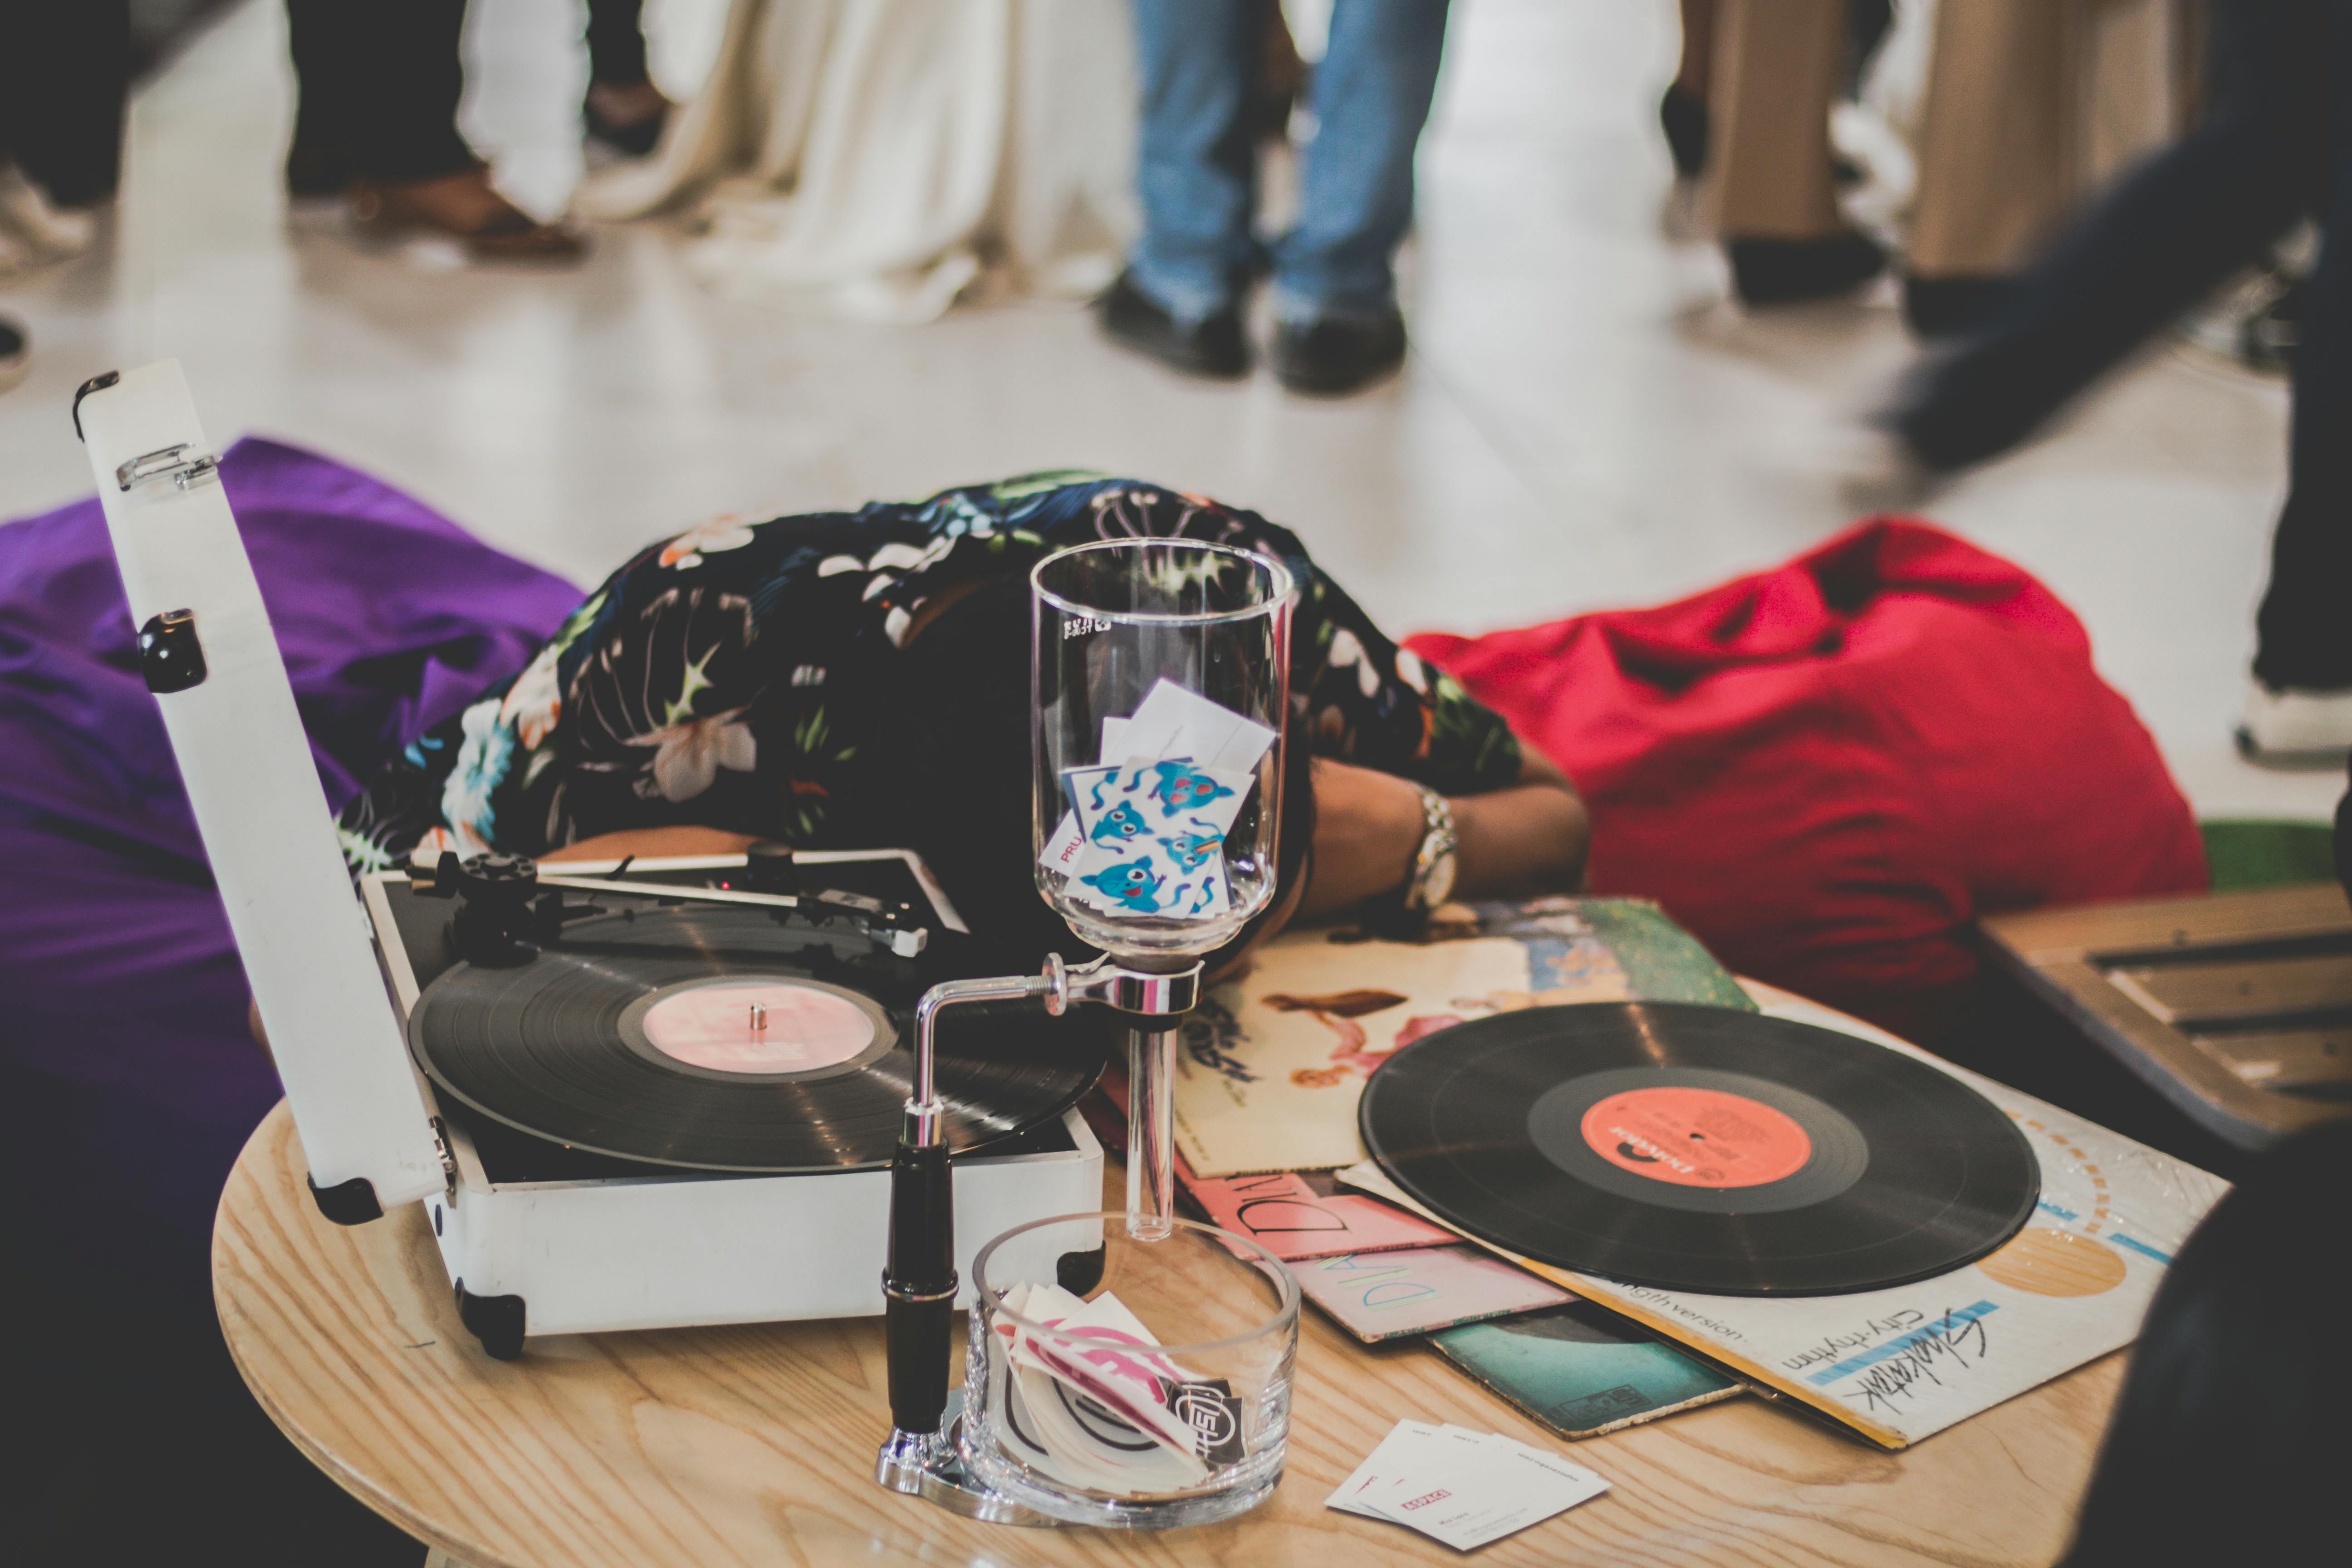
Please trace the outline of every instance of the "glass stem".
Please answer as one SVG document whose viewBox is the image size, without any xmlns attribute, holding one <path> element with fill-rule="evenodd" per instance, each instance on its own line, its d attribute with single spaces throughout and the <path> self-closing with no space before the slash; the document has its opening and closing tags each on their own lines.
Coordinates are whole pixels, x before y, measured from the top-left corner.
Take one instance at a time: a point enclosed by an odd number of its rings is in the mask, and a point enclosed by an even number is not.
<svg viewBox="0 0 2352 1568">
<path fill-rule="evenodd" d="M 1130 1027 L 1128 1031 L 1129 1066 L 1128 1205 L 1130 1236 L 1139 1240 L 1161 1240 L 1172 1233 L 1174 1210 L 1174 1155 L 1172 1128 L 1172 1090 L 1175 1047 L 1180 1031 L 1176 1019 L 1159 1028 Z"/>
</svg>

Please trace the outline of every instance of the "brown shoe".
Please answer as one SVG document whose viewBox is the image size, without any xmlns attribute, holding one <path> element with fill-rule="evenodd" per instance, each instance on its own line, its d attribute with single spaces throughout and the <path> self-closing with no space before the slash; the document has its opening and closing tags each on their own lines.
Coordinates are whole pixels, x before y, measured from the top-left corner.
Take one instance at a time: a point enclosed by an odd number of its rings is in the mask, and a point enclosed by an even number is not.
<svg viewBox="0 0 2352 1568">
<path fill-rule="evenodd" d="M 488 166 L 479 166 L 422 181 L 385 184 L 362 180 L 352 187 L 352 216 L 364 227 L 386 236 L 422 230 L 459 238 L 478 259 L 563 262 L 577 260 L 584 252 L 584 239 L 567 225 L 540 225 L 491 187 Z"/>
</svg>

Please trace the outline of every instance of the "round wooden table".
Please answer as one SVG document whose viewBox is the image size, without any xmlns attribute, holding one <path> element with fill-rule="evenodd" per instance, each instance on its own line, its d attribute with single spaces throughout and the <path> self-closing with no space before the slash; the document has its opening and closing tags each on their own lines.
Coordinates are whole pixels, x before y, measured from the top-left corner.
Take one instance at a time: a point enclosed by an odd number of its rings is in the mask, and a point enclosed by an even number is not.
<svg viewBox="0 0 2352 1568">
<path fill-rule="evenodd" d="M 311 1460 L 367 1505 L 468 1568 L 759 1564 L 1231 1564 L 1234 1568 L 1447 1563 L 1458 1554 L 1407 1530 L 1324 1509 L 1324 1499 L 1401 1417 L 1453 1423 L 1564 1450 L 1612 1483 L 1607 1495 L 1481 1551 L 1483 1563 L 1671 1565 L 2048 1564 L 2063 1550 L 2124 1364 L 2112 1355 L 1899 1453 L 1885 1453 L 1755 1398 L 1741 1397 L 1579 1444 L 1562 1443 L 1412 1340 L 1370 1350 L 1304 1311 L 1287 1472 L 1272 1500 L 1240 1521 L 1163 1533 L 1018 1529 L 974 1523 L 874 1485 L 874 1453 L 887 1426 L 879 1319 L 535 1339 L 520 1363 L 491 1361 L 463 1327 L 419 1205 L 356 1228 L 337 1227 L 316 1212 L 290 1118 L 281 1103 L 250 1139 L 222 1195 L 212 1253 L 216 1305 L 236 1364 L 261 1405 Z M 1106 1207 L 1123 1203 L 1123 1174 L 1107 1170 Z"/>
</svg>

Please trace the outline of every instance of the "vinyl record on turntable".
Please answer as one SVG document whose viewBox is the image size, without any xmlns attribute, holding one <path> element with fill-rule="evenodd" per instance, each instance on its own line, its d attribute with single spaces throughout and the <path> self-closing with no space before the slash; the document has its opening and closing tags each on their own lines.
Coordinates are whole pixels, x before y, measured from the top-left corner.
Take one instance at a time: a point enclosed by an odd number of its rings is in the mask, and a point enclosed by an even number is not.
<svg viewBox="0 0 2352 1568">
<path fill-rule="evenodd" d="M 1359 1110 L 1363 1142 L 1391 1178 L 1443 1218 L 1504 1248 L 1559 1268 L 1663 1289 L 1738 1295 L 1828 1295 L 1889 1287 L 1947 1272 L 1993 1251 L 2021 1227 L 2040 1195 L 2039 1166 L 2023 1135 L 2008 1116 L 1954 1076 L 1860 1037 L 1752 1013 L 1686 1004 L 1608 1003 L 1529 1008 L 1446 1027 L 1398 1050 L 1370 1079 Z"/>
<path fill-rule="evenodd" d="M 764 910 L 720 906 L 606 915 L 579 921 L 530 963 L 501 969 L 460 963 L 426 986 L 409 1019 L 411 1047 L 436 1084 L 488 1116 L 547 1140 L 620 1158 L 688 1168 L 777 1173 L 887 1165 L 911 1084 L 912 1007 L 922 987 L 905 961 L 894 961 L 861 936 L 782 924 Z M 961 1152 L 1012 1136 L 1066 1110 L 1094 1079 L 1102 1058 L 1097 1035 L 1075 1019 L 1048 1020 L 1034 1009 L 957 1011 L 940 1018 L 936 1070 L 950 1148 Z"/>
</svg>

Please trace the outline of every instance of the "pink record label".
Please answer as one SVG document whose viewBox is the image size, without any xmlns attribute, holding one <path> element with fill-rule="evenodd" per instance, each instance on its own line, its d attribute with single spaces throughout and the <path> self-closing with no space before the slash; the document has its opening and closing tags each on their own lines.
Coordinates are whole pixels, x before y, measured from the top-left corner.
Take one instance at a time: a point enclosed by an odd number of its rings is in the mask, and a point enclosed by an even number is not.
<svg viewBox="0 0 2352 1568">
<path fill-rule="evenodd" d="M 856 1056 L 875 1041 L 876 1025 L 864 1010 L 838 994 L 779 980 L 750 980 L 694 986 L 656 1001 L 645 1013 L 641 1026 L 649 1044 L 667 1057 L 705 1069 L 751 1074 L 794 1072 L 832 1067 Z"/>
</svg>

